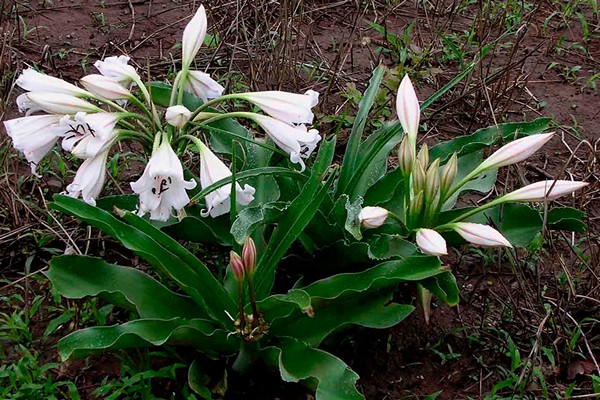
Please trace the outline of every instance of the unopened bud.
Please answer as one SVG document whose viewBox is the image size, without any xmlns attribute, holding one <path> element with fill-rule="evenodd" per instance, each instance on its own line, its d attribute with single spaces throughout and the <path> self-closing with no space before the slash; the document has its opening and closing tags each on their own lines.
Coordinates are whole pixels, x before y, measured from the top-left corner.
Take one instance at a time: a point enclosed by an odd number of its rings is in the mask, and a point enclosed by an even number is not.
<svg viewBox="0 0 600 400">
<path fill-rule="evenodd" d="M 245 273 L 244 268 L 244 264 L 241 257 L 234 251 L 230 251 L 230 263 L 234 278 L 239 283 L 243 282 Z"/>
<path fill-rule="evenodd" d="M 380 227 L 384 223 L 390 213 L 385 208 L 379 207 L 368 207 L 364 207 L 360 212 L 358 217 L 361 225 L 366 228 L 375 228 Z"/>
<path fill-rule="evenodd" d="M 426 175 L 425 171 L 421 164 L 418 161 L 414 166 L 412 174 L 413 182 L 413 193 L 416 193 L 425 189 Z"/>
<path fill-rule="evenodd" d="M 421 190 L 415 196 L 412 201 L 411 205 L 411 209 L 410 211 L 413 216 L 416 216 L 420 214 L 423 209 L 424 203 L 424 192 L 425 191 Z"/>
<path fill-rule="evenodd" d="M 417 162 L 421 165 L 424 170 L 428 170 L 427 169 L 429 165 L 429 152 L 428 147 L 426 143 L 424 143 L 419 152 L 417 156 Z"/>
<path fill-rule="evenodd" d="M 426 179 L 425 198 L 427 202 L 433 200 L 439 190 L 440 185 L 439 162 L 439 158 L 437 158 L 429 167 L 426 174 Z"/>
<path fill-rule="evenodd" d="M 445 165 L 442 171 L 440 182 L 440 189 L 442 193 L 446 193 L 450 188 L 456 176 L 457 172 L 457 155 L 458 154 L 454 153 Z"/>
<path fill-rule="evenodd" d="M 405 135 L 399 147 L 398 152 L 398 158 L 399 166 L 402 172 L 405 177 L 409 175 L 411 171 L 413 162 L 413 157 L 409 141 L 407 136 Z"/>
<path fill-rule="evenodd" d="M 170 107 L 166 109 L 165 117 L 166 121 L 171 125 L 176 127 L 180 127 L 186 124 L 189 120 L 191 116 L 191 112 L 184 106 L 180 105 L 175 105 Z"/>
<path fill-rule="evenodd" d="M 253 275 L 256 269 L 256 265 L 257 253 L 255 243 L 251 237 L 246 237 L 242 250 L 242 256 L 245 272 L 249 275 Z"/>
</svg>

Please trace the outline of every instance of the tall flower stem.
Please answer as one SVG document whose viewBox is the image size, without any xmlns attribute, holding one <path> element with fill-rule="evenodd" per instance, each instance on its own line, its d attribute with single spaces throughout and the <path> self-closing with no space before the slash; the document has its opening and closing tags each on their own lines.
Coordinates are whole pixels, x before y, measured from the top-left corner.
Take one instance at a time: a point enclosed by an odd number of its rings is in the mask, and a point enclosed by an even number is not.
<svg viewBox="0 0 600 400">
<path fill-rule="evenodd" d="M 248 283 L 250 299 L 253 317 L 253 322 L 259 323 L 261 316 L 256 305 L 256 298 L 255 294 L 253 278 L 253 274 L 247 274 Z"/>
</svg>

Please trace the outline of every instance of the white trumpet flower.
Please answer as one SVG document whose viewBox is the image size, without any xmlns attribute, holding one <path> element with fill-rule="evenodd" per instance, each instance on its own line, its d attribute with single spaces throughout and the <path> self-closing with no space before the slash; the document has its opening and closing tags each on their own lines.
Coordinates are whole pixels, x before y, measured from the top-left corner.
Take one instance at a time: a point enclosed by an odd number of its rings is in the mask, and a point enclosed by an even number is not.
<svg viewBox="0 0 600 400">
<path fill-rule="evenodd" d="M 118 135 L 115 129 L 116 124 L 121 117 L 121 113 L 109 113 L 105 112 L 92 114 L 78 112 L 72 120 L 69 115 L 64 117 L 60 120 L 60 126 L 63 130 L 63 134 L 62 146 L 64 150 L 72 152 L 78 158 L 87 158 L 94 157 L 100 152 L 105 150 L 111 146 L 114 138 Z"/>
<path fill-rule="evenodd" d="M 381 227 L 389 215 L 389 211 L 384 208 L 380 207 L 367 206 L 362 209 L 359 214 L 358 218 L 360 223 L 363 227 L 368 229 Z"/>
<path fill-rule="evenodd" d="M 290 160 L 294 163 L 300 163 L 302 171 L 306 168 L 303 159 L 307 159 L 316 147 L 317 143 L 321 140 L 318 130 L 314 129 L 307 130 L 306 125 L 301 125 L 293 126 L 274 118 L 258 114 L 252 114 L 251 118 L 260 125 L 274 142 L 278 146 L 290 155 Z"/>
<path fill-rule="evenodd" d="M 200 71 L 187 71 L 183 85 L 184 90 L 189 92 L 206 102 L 221 96 L 225 89 L 224 87 L 210 77 L 210 75 Z"/>
<path fill-rule="evenodd" d="M 16 81 L 16 84 L 27 91 L 39 92 L 56 93 L 66 94 L 74 96 L 88 97 L 92 97 L 90 93 L 85 90 L 63 80 L 52 76 L 41 73 L 31 68 L 28 68 L 24 70 Z"/>
<path fill-rule="evenodd" d="M 532 155 L 551 139 L 554 133 L 546 133 L 528 136 L 511 142 L 505 145 L 496 151 L 479 165 L 476 170 L 482 172 L 486 170 L 499 168 L 505 166 L 517 163 L 526 159 Z"/>
<path fill-rule="evenodd" d="M 135 182 L 130 183 L 132 190 L 139 195 L 140 201 L 138 212 L 140 216 L 150 212 L 150 218 L 154 220 L 164 221 L 168 220 L 171 215 L 171 210 L 174 209 L 178 211 L 184 208 L 189 202 L 189 198 L 186 191 L 196 187 L 195 180 L 185 181 L 182 164 L 168 142 L 164 140 L 153 154 L 150 159 L 141 177 Z"/>
<path fill-rule="evenodd" d="M 408 75 L 405 75 L 399 87 L 396 102 L 396 107 L 399 120 L 404 131 L 408 138 L 413 158 L 416 156 L 416 147 L 419 123 L 420 119 L 420 106 L 413 86 Z"/>
<path fill-rule="evenodd" d="M 108 78 L 112 79 L 124 86 L 128 87 L 132 82 L 140 80 L 140 77 L 133 66 L 128 65 L 130 57 L 123 55 L 119 56 L 114 56 L 106 58 L 103 60 L 99 60 L 94 63 L 95 66 L 101 74 Z"/>
<path fill-rule="evenodd" d="M 447 255 L 447 246 L 445 241 L 443 237 L 437 232 L 435 230 L 423 228 L 418 230 L 416 236 L 416 241 L 417 245 L 424 253 L 432 255 L 437 256 Z"/>
<path fill-rule="evenodd" d="M 78 198 L 80 195 L 84 201 L 92 206 L 96 206 L 96 199 L 99 195 L 102 189 L 105 179 L 105 168 L 108 155 L 108 149 L 92 157 L 87 159 L 82 163 L 77 171 L 73 181 L 66 189 L 70 197 Z"/>
<path fill-rule="evenodd" d="M 75 114 L 78 112 L 102 112 L 103 110 L 96 106 L 80 98 L 65 94 L 58 93 L 38 92 L 30 92 L 23 95 L 29 101 L 22 104 L 26 107 L 31 104 L 35 110 L 41 110 L 53 114 Z"/>
<path fill-rule="evenodd" d="M 3 121 L 7 134 L 12 139 L 14 148 L 23 153 L 30 164 L 32 173 L 37 176 L 36 167 L 45 155 L 52 149 L 59 137 L 61 131 L 58 126 L 61 115 L 39 115 L 37 116 L 30 116 Z"/>
<path fill-rule="evenodd" d="M 207 146 L 200 142 L 198 142 L 201 157 L 200 176 L 201 188 L 205 188 L 222 179 L 229 178 L 232 174 L 230 170 Z M 231 206 L 230 202 L 231 184 L 227 184 L 209 193 L 205 198 L 206 206 L 206 210 L 200 214 L 205 217 L 209 215 L 214 218 L 229 212 Z M 255 188 L 247 184 L 243 186 L 236 182 L 236 203 L 243 205 L 247 205 L 254 200 Z"/>
<path fill-rule="evenodd" d="M 204 41 L 207 29 L 207 19 L 204 6 L 201 5 L 193 17 L 186 26 L 183 33 L 182 42 L 182 64 L 185 69 L 189 67 L 203 43 Z"/>
<path fill-rule="evenodd" d="M 165 114 L 165 120 L 171 125 L 176 127 L 180 127 L 186 124 L 189 120 L 191 116 L 191 112 L 185 106 L 181 105 L 177 105 L 167 108 Z"/>
<path fill-rule="evenodd" d="M 116 100 L 123 100 L 128 99 L 132 96 L 131 92 L 116 81 L 101 74 L 90 74 L 80 79 L 80 81 L 85 88 L 95 95 L 101 98 L 113 101 Z"/>
<path fill-rule="evenodd" d="M 482 246 L 495 247 L 512 247 L 511 243 L 499 232 L 490 226 L 476 223 L 464 222 L 451 223 L 451 227 L 461 236 L 466 240 L 471 243 Z"/>
<path fill-rule="evenodd" d="M 562 180 L 547 180 L 534 183 L 523 187 L 505 195 L 497 200 L 498 202 L 502 201 L 527 202 L 536 202 L 556 199 L 564 195 L 572 193 L 589 185 L 587 182 Z"/>
<path fill-rule="evenodd" d="M 269 115 L 274 118 L 289 124 L 312 124 L 314 119 L 314 115 L 311 109 L 318 104 L 319 93 L 310 89 L 304 95 L 279 91 L 250 92 L 237 95 L 237 97 L 244 99 L 256 105 Z"/>
</svg>

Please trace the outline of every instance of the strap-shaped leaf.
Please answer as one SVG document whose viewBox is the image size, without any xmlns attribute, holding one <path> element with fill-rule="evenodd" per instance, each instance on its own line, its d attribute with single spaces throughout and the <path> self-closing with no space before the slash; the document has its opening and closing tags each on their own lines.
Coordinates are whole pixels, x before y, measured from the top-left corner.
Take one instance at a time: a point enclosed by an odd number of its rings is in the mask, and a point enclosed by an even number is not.
<svg viewBox="0 0 600 400">
<path fill-rule="evenodd" d="M 159 346 L 166 344 L 176 345 L 193 346 L 210 355 L 216 355 L 235 352 L 239 347 L 239 339 L 223 330 L 216 329 L 214 323 L 205 320 L 176 318 L 167 320 L 161 319 L 143 319 L 131 321 L 120 325 L 87 328 L 73 332 L 59 341 L 58 346 L 59 353 L 62 359 L 79 358 L 104 351 L 110 350 Z"/>
<path fill-rule="evenodd" d="M 388 261 L 379 264 L 362 272 L 339 274 L 313 283 L 303 289 L 313 298 L 318 297 L 326 299 L 333 299 L 349 292 L 359 292 L 393 286 L 402 281 L 418 281 L 441 273 L 446 270 L 442 268 L 438 258 L 430 256 L 413 256 L 404 259 Z"/>
<path fill-rule="evenodd" d="M 526 136 L 541 133 L 547 129 L 552 119 L 548 118 L 539 118 L 530 122 L 506 123 L 481 129 L 470 135 L 461 136 L 451 140 L 438 144 L 430 149 L 430 159 L 440 158 L 442 163 L 448 159 L 455 152 L 460 156 L 482 149 L 493 144 L 497 143 L 501 140 L 510 141 L 516 138 L 514 133 L 518 132 L 518 137 Z"/>
<path fill-rule="evenodd" d="M 586 232 L 587 226 L 583 219 L 585 217 L 585 213 L 577 209 L 568 207 L 556 207 L 548 211 L 547 218 L 547 224 L 550 229 L 572 231 L 581 233 Z"/>
<path fill-rule="evenodd" d="M 267 363 L 279 369 L 283 380 L 289 382 L 303 382 L 314 387 L 316 392 L 316 400 L 365 400 L 356 388 L 356 381 L 360 377 L 341 360 L 333 355 L 322 350 L 316 349 L 304 343 L 293 338 L 280 338 L 275 346 L 268 347 L 262 350 L 262 355 Z"/>
<path fill-rule="evenodd" d="M 98 296 L 113 304 L 126 308 L 136 310 L 140 318 L 154 318 L 169 319 L 178 317 L 187 318 L 207 317 L 190 298 L 173 292 L 145 273 L 130 267 L 125 267 L 107 263 L 101 259 L 87 256 L 67 255 L 53 258 L 50 262 L 50 267 L 46 275 L 61 295 L 68 298 L 78 299 L 90 296 Z"/>
<path fill-rule="evenodd" d="M 256 293 L 259 300 L 265 298 L 271 290 L 275 276 L 275 270 L 279 262 L 292 244 L 298 237 L 311 220 L 316 211 L 328 192 L 333 175 L 323 184 L 323 179 L 328 171 L 332 161 L 335 148 L 335 139 L 322 142 L 320 150 L 311 171 L 311 177 L 303 187 L 300 195 L 290 204 L 271 237 L 258 263 L 255 279 L 256 283 Z"/>
<path fill-rule="evenodd" d="M 449 305 L 453 306 L 458 304 L 460 291 L 457 285 L 454 275 L 449 271 L 421 281 L 419 283 L 429 290 L 437 297 Z"/>
<path fill-rule="evenodd" d="M 312 346 L 317 346 L 330 334 L 337 329 L 352 324 L 372 328 L 383 329 L 391 327 L 397 324 L 413 312 L 414 306 L 392 303 L 391 302 L 395 287 L 390 287 L 377 290 L 371 290 L 358 293 L 350 293 L 328 300 L 316 297 L 310 298 L 313 305 L 313 312 L 310 316 L 296 312 L 288 317 L 274 321 L 270 327 L 271 334 L 275 336 L 292 336 L 307 343 Z"/>
<path fill-rule="evenodd" d="M 175 241 L 148 223 L 143 224 L 144 231 L 119 220 L 109 213 L 80 201 L 67 196 L 55 195 L 51 207 L 76 217 L 89 224 L 98 228 L 122 243 L 127 248 L 134 252 L 154 266 L 164 271 L 207 313 L 225 325 L 231 323 L 225 311 L 231 314 L 235 313 L 236 306 L 223 287 L 214 277 L 204 264 Z M 135 221 L 145 221 L 138 217 Z M 168 250 L 163 244 L 168 244 Z"/>
<path fill-rule="evenodd" d="M 271 324 L 278 319 L 287 317 L 298 310 L 310 316 L 313 312 L 310 296 L 304 291 L 300 289 L 291 289 L 286 295 L 273 295 L 268 297 L 257 303 L 257 307 L 260 309 L 266 321 Z"/>
<path fill-rule="evenodd" d="M 368 87 L 359 103 L 359 110 L 355 118 L 344 156 L 339 178 L 336 187 L 336 198 L 342 194 L 347 192 L 347 187 L 351 179 L 357 171 L 357 167 L 359 159 L 359 150 L 363 133 L 369 114 L 382 81 L 385 70 L 384 66 L 378 66 L 374 71 L 369 83 Z"/>
</svg>

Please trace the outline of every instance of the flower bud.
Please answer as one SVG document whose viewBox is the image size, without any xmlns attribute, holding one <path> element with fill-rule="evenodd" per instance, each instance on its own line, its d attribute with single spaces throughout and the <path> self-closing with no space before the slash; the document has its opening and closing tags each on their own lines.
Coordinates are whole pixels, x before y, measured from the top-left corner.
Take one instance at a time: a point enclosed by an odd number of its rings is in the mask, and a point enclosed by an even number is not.
<svg viewBox="0 0 600 400">
<path fill-rule="evenodd" d="M 360 212 L 358 217 L 361 225 L 367 229 L 380 227 L 384 223 L 390 213 L 385 208 L 379 207 L 372 207 L 368 206 L 363 208 Z"/>
<path fill-rule="evenodd" d="M 246 237 L 243 247 L 242 252 L 242 257 L 244 265 L 245 271 L 249 276 L 253 275 L 256 268 L 257 253 L 255 243 L 251 237 Z"/>
<path fill-rule="evenodd" d="M 438 157 L 429 167 L 426 174 L 426 179 L 425 198 L 427 202 L 432 201 L 435 197 L 439 190 L 440 186 L 440 182 L 439 165 L 440 160 Z"/>
<path fill-rule="evenodd" d="M 424 191 L 420 190 L 414 197 L 411 203 L 411 206 L 410 211 L 411 215 L 416 217 L 416 216 L 420 215 L 423 209 L 424 203 Z"/>
<path fill-rule="evenodd" d="M 203 5 L 201 5 L 193 17 L 186 26 L 183 33 L 182 44 L 182 63 L 185 68 L 189 67 L 204 41 L 207 29 L 207 19 L 205 9 Z"/>
<path fill-rule="evenodd" d="M 464 222 L 452 223 L 452 227 L 458 234 L 470 243 L 482 246 L 495 247 L 512 247 L 511 243 L 499 232 L 490 226 L 476 223 Z"/>
<path fill-rule="evenodd" d="M 427 254 L 438 256 L 447 255 L 447 248 L 446 243 L 443 237 L 437 232 L 435 230 L 422 228 L 418 230 L 416 236 L 416 242 L 421 251 Z"/>
<path fill-rule="evenodd" d="M 412 169 L 413 159 L 409 141 L 406 135 L 405 135 L 399 147 L 398 152 L 398 159 L 399 167 L 406 178 L 409 175 Z"/>
<path fill-rule="evenodd" d="M 426 174 L 421 164 L 418 162 L 413 165 L 414 168 L 412 173 L 413 183 L 413 193 L 417 193 L 425 189 L 426 178 Z"/>
<path fill-rule="evenodd" d="M 243 282 L 245 272 L 244 267 L 244 263 L 239 255 L 234 251 L 230 251 L 230 263 L 232 272 L 235 279 L 239 283 Z"/>
<path fill-rule="evenodd" d="M 171 125 L 176 127 L 180 127 L 186 124 L 189 120 L 191 116 L 191 112 L 183 105 L 175 105 L 167 108 L 165 115 L 165 120 Z"/>
<path fill-rule="evenodd" d="M 415 156 L 417 138 L 420 116 L 420 106 L 413 86 L 408 75 L 405 75 L 398 89 L 396 104 L 396 110 L 402 127 L 409 141 L 411 153 Z"/>
<path fill-rule="evenodd" d="M 538 150 L 551 139 L 554 133 L 547 133 L 543 134 L 538 134 L 525 137 L 511 142 L 502 147 L 485 160 L 477 168 L 478 171 L 482 172 L 486 170 L 499 168 L 508 165 L 517 163 L 524 160 L 529 157 Z"/>
<path fill-rule="evenodd" d="M 37 108 L 51 114 L 75 114 L 78 112 L 102 112 L 103 110 L 96 106 L 82 99 L 67 94 L 39 92 L 29 92 L 26 95 L 31 104 Z"/>
<path fill-rule="evenodd" d="M 417 156 L 417 162 L 422 165 L 423 170 L 427 170 L 427 169 L 429 165 L 429 152 L 428 147 L 426 143 L 424 143 L 419 152 Z"/>
<path fill-rule="evenodd" d="M 530 202 L 553 200 L 564 195 L 569 194 L 588 185 L 587 182 L 560 180 L 547 180 L 534 183 L 521 188 L 506 195 L 501 198 L 503 201 Z"/>
<path fill-rule="evenodd" d="M 457 166 L 457 155 L 455 151 L 443 168 L 441 177 L 440 182 L 440 191 L 445 194 L 450 188 L 456 176 L 458 167 Z"/>
<path fill-rule="evenodd" d="M 80 79 L 80 81 L 87 90 L 98 97 L 109 100 L 121 100 L 130 98 L 132 95 L 127 89 L 114 80 L 106 77 L 100 74 L 90 74 Z"/>
</svg>

